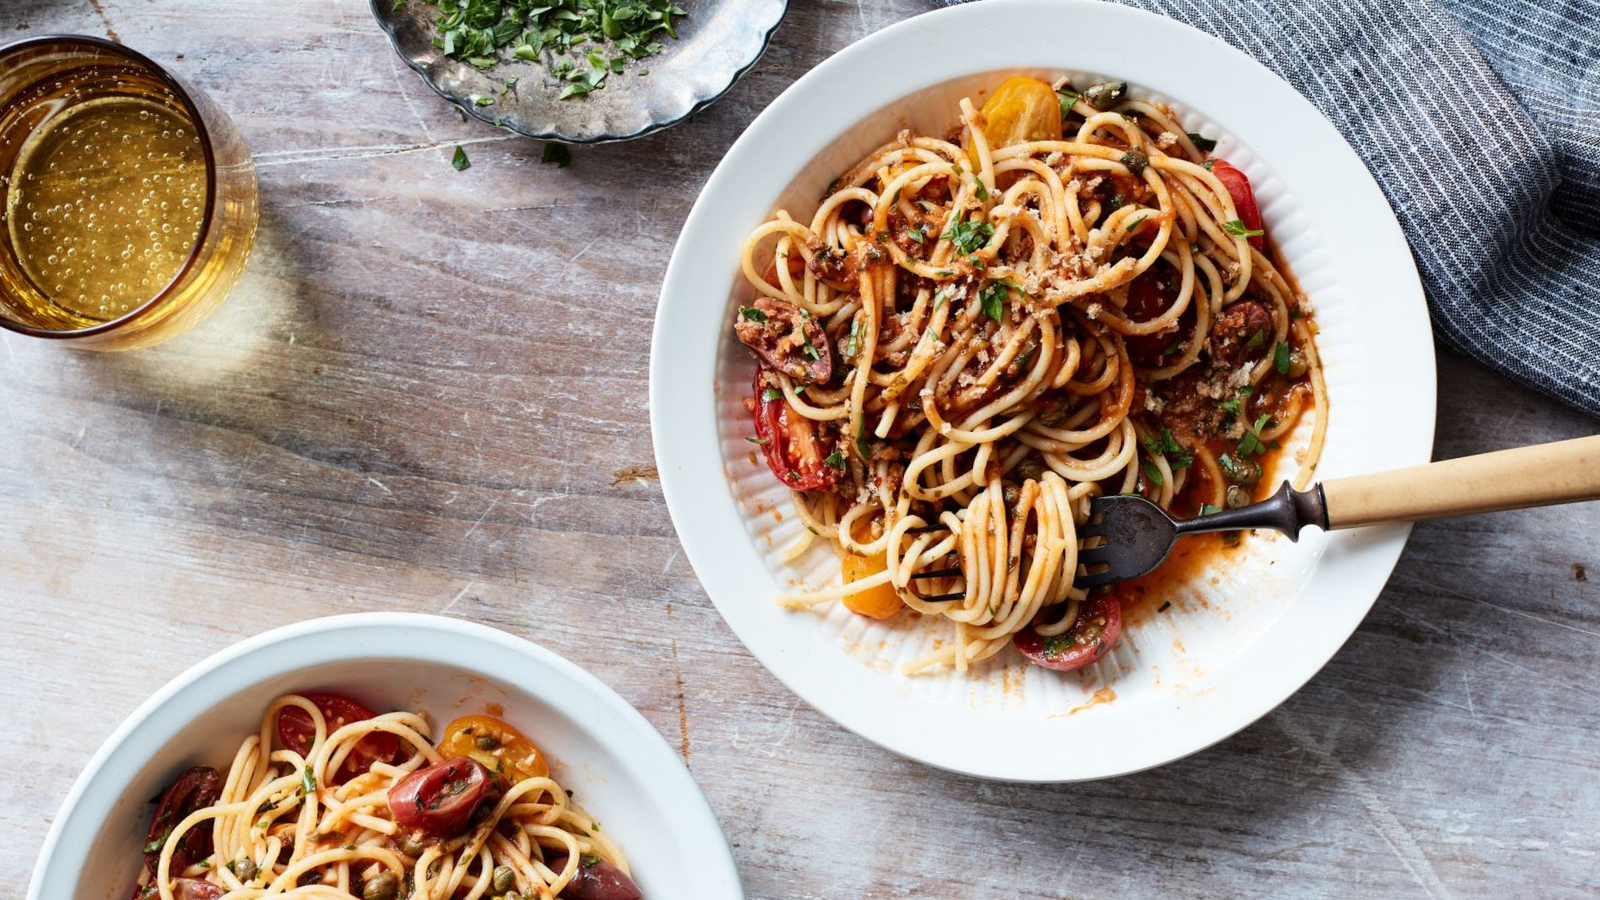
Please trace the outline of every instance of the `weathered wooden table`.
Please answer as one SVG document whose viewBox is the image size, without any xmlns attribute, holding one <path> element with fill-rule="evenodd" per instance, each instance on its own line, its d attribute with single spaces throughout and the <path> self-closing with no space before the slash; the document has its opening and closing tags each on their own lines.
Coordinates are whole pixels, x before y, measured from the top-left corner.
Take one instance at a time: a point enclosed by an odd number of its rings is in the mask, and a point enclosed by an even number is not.
<svg viewBox="0 0 1600 900">
<path fill-rule="evenodd" d="M 235 297 L 201 328 L 161 348 L 121 356 L 78 353 L 8 335 L 0 339 L 0 728 L 0 896 L 20 896 L 49 821 L 78 770 L 118 721 L 167 679 L 218 648 L 271 627 L 329 613 L 384 609 L 439 612 L 489 623 L 548 645 L 610 682 L 680 748 L 730 835 L 751 898 L 956 897 L 1595 897 L 1600 884 L 1600 551 L 1600 504 L 1421 525 L 1372 616 L 1327 669 L 1279 710 L 1219 747 L 1159 770 L 1106 783 L 1047 788 L 992 784 L 936 772 L 881 752 L 809 710 L 758 666 L 719 619 L 683 559 L 653 475 L 646 406 L 647 345 L 658 285 L 679 226 L 713 164 L 753 115 L 807 68 L 863 34 L 928 7 L 929 0 L 862 3 L 797 1 L 765 59 L 722 101 L 683 126 L 625 145 L 577 150 L 569 170 L 539 164 L 541 145 L 458 120 L 395 56 L 361 0 L 5 0 L 0 29 L 20 37 L 57 31 L 113 35 L 195 80 L 232 113 L 257 155 L 263 215 L 257 253 Z M 1597 424 L 1445 352 L 1441 357 L 1438 457 L 1594 433 Z M 474 165 L 458 174 L 448 160 L 459 143 Z"/>
</svg>

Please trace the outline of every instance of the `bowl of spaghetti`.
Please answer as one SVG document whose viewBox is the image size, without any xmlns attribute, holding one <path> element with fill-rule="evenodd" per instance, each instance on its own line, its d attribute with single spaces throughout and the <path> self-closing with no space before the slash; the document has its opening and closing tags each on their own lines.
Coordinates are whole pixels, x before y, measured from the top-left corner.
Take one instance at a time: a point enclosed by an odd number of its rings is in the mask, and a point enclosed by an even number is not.
<svg viewBox="0 0 1600 900">
<path fill-rule="evenodd" d="M 1311 105 L 1260 65 L 1209 36 L 1161 17 L 1107 4 L 989 1 L 920 16 L 862 40 L 806 75 L 759 117 L 723 159 L 689 217 L 665 279 L 653 342 L 650 409 L 664 492 L 689 560 L 725 619 L 768 669 L 824 713 L 892 751 L 985 778 L 1055 781 L 1113 776 L 1174 760 L 1227 736 L 1279 704 L 1334 654 L 1378 594 L 1408 534 L 1404 527 L 1290 541 L 1251 533 L 1189 542 L 1157 573 L 1103 594 L 1074 586 L 1091 497 L 1137 492 L 1184 518 L 1261 499 L 1280 483 L 1423 463 L 1430 453 L 1434 399 L 1431 339 L 1419 282 L 1392 212 L 1356 155 Z M 1060 41 L 1069 33 L 1138 34 L 1149 51 L 1129 56 L 1110 42 Z M 971 34 L 1004 34 L 1007 42 L 973 44 Z"/>
<path fill-rule="evenodd" d="M 404 614 L 364 614 L 316 620 L 268 632 L 222 651 L 170 682 L 117 729 L 72 788 L 48 835 L 29 888 L 28 898 L 136 897 L 142 900 L 211 900 L 230 896 L 359 898 L 555 896 L 594 900 L 742 895 L 730 851 L 711 810 L 681 762 L 645 719 L 599 681 L 546 649 L 486 627 L 439 617 Z"/>
</svg>

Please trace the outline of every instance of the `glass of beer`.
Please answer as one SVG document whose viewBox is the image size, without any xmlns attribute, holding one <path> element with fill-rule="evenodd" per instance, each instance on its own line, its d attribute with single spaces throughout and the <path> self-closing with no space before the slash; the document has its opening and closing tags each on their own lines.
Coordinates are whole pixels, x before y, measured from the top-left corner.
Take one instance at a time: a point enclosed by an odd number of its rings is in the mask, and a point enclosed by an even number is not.
<svg viewBox="0 0 1600 900">
<path fill-rule="evenodd" d="M 53 36 L 23 40 L 0 49 L 0 327 L 85 348 L 119 350 L 147 346 L 177 335 L 208 315 L 236 284 L 254 242 L 258 209 L 255 175 L 247 147 L 231 120 L 208 98 L 144 56 L 107 40 L 80 36 Z"/>
</svg>

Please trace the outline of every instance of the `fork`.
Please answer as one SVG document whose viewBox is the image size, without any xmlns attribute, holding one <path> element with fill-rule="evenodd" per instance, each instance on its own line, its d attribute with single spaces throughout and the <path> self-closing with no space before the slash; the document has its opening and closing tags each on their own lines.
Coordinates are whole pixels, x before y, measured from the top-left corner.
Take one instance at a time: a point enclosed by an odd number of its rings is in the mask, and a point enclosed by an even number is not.
<svg viewBox="0 0 1600 900">
<path fill-rule="evenodd" d="M 1147 575 L 1164 561 L 1180 537 L 1193 534 L 1261 528 L 1280 531 L 1294 541 L 1307 525 L 1330 530 L 1393 522 L 1413 521 L 1600 499 L 1600 439 L 1599 435 L 1488 453 L 1375 474 L 1330 480 L 1298 492 L 1285 482 L 1270 498 L 1256 503 L 1195 518 L 1176 520 L 1158 505 L 1136 494 L 1103 496 L 1092 499 L 1090 523 L 1079 529 L 1079 539 L 1102 538 L 1100 545 L 1080 550 L 1079 561 L 1084 567 L 1074 584 L 1089 589 Z"/>
</svg>

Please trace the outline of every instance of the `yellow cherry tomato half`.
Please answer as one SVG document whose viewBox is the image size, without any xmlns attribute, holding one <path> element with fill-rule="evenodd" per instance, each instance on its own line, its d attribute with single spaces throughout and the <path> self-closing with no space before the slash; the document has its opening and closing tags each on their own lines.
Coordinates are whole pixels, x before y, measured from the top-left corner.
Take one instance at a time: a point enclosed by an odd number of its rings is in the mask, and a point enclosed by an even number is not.
<svg viewBox="0 0 1600 900">
<path fill-rule="evenodd" d="M 437 750 L 446 758 L 469 757 L 482 765 L 493 775 L 514 784 L 528 778 L 549 776 L 550 768 L 542 752 L 528 739 L 513 727 L 497 718 L 485 715 L 472 715 L 453 720 L 444 731 Z"/>
<path fill-rule="evenodd" d="M 983 105 L 980 111 L 985 122 L 983 132 L 991 151 L 1024 141 L 1062 140 L 1062 123 L 1059 97 L 1049 85 L 1034 78 L 1014 77 L 1005 81 Z M 978 165 L 977 149 L 969 146 L 968 151 L 974 165 Z"/>
<path fill-rule="evenodd" d="M 887 619 L 892 617 L 902 608 L 903 604 L 892 584 L 882 584 L 847 596 L 842 600 L 847 609 L 856 614 L 876 619 Z M 884 571 L 887 567 L 885 555 L 862 556 L 846 553 L 842 561 L 842 574 L 846 583 L 860 580 Z"/>
</svg>

